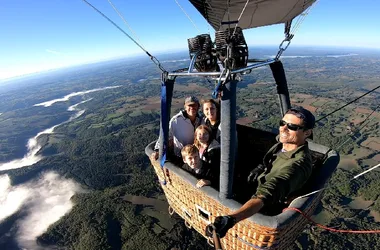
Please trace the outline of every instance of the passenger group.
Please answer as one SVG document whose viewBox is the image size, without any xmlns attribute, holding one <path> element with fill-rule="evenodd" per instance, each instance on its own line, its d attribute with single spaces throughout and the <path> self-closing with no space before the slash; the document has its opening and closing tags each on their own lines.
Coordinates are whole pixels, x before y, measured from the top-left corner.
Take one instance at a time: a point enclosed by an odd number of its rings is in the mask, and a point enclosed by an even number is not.
<svg viewBox="0 0 380 250">
<path fill-rule="evenodd" d="M 236 223 L 249 217 L 267 207 L 273 207 L 287 199 L 304 185 L 311 175 L 313 169 L 310 150 L 306 139 L 312 139 L 315 117 L 310 111 L 300 107 L 294 107 L 289 109 L 279 122 L 279 131 L 278 142 L 268 152 L 259 166 L 249 166 L 253 168 L 248 178 L 248 182 L 254 182 L 257 190 L 249 190 L 253 195 L 241 208 L 225 216 L 217 216 L 213 224 L 214 229 L 220 237 L 224 236 Z M 195 176 L 198 180 L 196 187 L 201 187 L 210 185 L 217 189 L 219 188 L 220 158 L 221 151 L 220 144 L 220 123 L 219 104 L 212 99 L 202 101 L 202 115 L 199 114 L 200 103 L 196 97 L 190 96 L 185 99 L 184 109 L 172 117 L 169 123 L 169 133 L 168 154 L 169 160 Z M 152 156 L 156 161 L 158 158 L 158 141 Z M 209 227 L 208 232 L 212 231 Z"/>
<path fill-rule="evenodd" d="M 212 185 L 216 188 L 219 184 L 220 160 L 220 132 L 219 105 L 215 100 L 211 99 L 202 101 L 202 114 L 199 115 L 200 103 L 195 96 L 190 96 L 185 98 L 184 105 L 184 109 L 172 117 L 169 123 L 168 156 L 171 162 L 181 166 L 185 170 L 193 174 L 199 179 L 196 186 L 201 187 L 208 185 Z M 152 156 L 156 161 L 158 157 L 159 139 L 155 146 L 155 151 Z"/>
</svg>

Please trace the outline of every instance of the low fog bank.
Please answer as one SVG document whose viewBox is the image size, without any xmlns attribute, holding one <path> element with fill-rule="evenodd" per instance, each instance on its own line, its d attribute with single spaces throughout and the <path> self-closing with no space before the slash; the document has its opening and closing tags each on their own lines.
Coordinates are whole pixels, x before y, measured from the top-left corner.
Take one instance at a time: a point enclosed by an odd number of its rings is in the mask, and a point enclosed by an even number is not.
<svg viewBox="0 0 380 250">
<path fill-rule="evenodd" d="M 10 216 L 19 210 L 19 209 L 24 202 L 26 198 L 30 196 L 30 194 L 27 188 L 25 187 L 19 187 L 15 188 L 11 186 L 10 179 L 8 175 L 1 175 L 0 178 L 0 212 L 1 210 L 0 217 L 0 223 L 6 218 Z"/>
<path fill-rule="evenodd" d="M 42 156 L 37 154 L 42 147 L 42 145 L 38 144 L 37 140 L 40 135 L 45 134 L 50 134 L 54 133 L 54 129 L 62 124 L 70 122 L 84 114 L 85 110 L 78 110 L 77 106 L 89 101 L 93 98 L 91 98 L 71 106 L 66 110 L 71 111 L 78 111 L 74 114 L 66 121 L 44 130 L 32 138 L 29 139 L 27 145 L 26 144 L 27 150 L 27 154 L 21 159 L 16 159 L 6 163 L 0 165 L 0 170 L 5 170 L 21 168 L 27 166 L 33 165 L 42 159 Z"/>
<path fill-rule="evenodd" d="M 46 232 L 49 226 L 57 221 L 72 209 L 73 205 L 70 199 L 76 192 L 83 192 L 79 184 L 70 179 L 66 179 L 53 172 L 46 172 L 36 178 L 20 185 L 12 186 L 11 181 L 8 175 L 0 175 L 0 224 L 7 222 L 11 228 L 2 240 L 16 241 L 20 249 L 26 249 L 37 250 L 46 248 L 37 245 L 36 238 Z M 68 111 L 76 112 L 66 121 L 44 130 L 28 140 L 27 146 L 27 154 L 21 159 L 16 159 L 0 165 L 0 170 L 16 169 L 35 164 L 42 159 L 42 156 L 37 154 L 42 147 L 38 142 L 38 137 L 43 134 L 50 134 L 54 133 L 54 129 L 62 124 L 70 122 L 84 114 L 85 110 L 77 108 L 80 105 L 92 99 L 87 99 L 68 108 Z M 120 86 L 108 87 L 72 93 L 60 99 L 56 99 L 46 102 L 34 105 L 35 106 L 50 106 L 56 102 L 66 101 L 72 97 L 98 91 L 120 87 Z M 21 217 L 17 212 L 21 212 Z M 8 221 L 7 218 L 13 218 Z"/>
<path fill-rule="evenodd" d="M 2 164 L 0 164 L 0 170 L 5 170 L 21 168 L 23 167 L 32 165 L 36 163 L 42 159 L 42 155 L 37 155 L 38 151 L 40 150 L 42 146 L 38 143 L 37 139 L 40 135 L 45 134 L 52 134 L 55 128 L 61 124 L 59 124 L 40 132 L 35 136 L 34 137 L 29 139 L 27 145 L 26 144 L 27 150 L 27 154 L 21 159 L 16 159 L 6 163 Z"/>
<path fill-rule="evenodd" d="M 45 134 L 52 134 L 55 128 L 65 123 L 70 122 L 84 114 L 85 110 L 81 110 L 77 108 L 77 106 L 86 102 L 92 100 L 92 98 L 85 100 L 69 107 L 67 110 L 73 112 L 73 111 L 78 111 L 73 115 L 66 121 L 56 125 L 41 132 L 32 138 L 29 139 L 26 146 L 27 148 L 27 154 L 21 159 L 16 159 L 6 163 L 0 164 L 0 170 L 5 170 L 21 168 L 27 166 L 33 165 L 42 159 L 42 156 L 38 155 L 37 154 L 43 145 L 38 144 L 37 140 L 40 135 Z M 121 86 L 109 86 L 111 87 L 98 88 L 85 91 L 75 92 L 65 96 L 63 98 L 57 99 L 52 100 L 34 105 L 35 106 L 41 106 L 48 107 L 57 102 L 68 101 L 71 97 L 85 95 L 85 94 L 104 90 L 109 89 L 113 89 Z"/>
<path fill-rule="evenodd" d="M 99 88 L 93 89 L 86 91 L 74 92 L 67 95 L 62 98 L 60 98 L 44 102 L 33 105 L 34 106 L 39 106 L 48 107 L 52 105 L 57 102 L 63 102 L 68 101 L 71 97 L 84 95 L 90 93 L 104 90 L 109 89 L 117 88 L 121 86 L 111 86 L 109 87 Z"/>
<path fill-rule="evenodd" d="M 79 111 L 77 108 L 77 106 L 85 103 L 93 99 L 94 98 L 90 98 L 88 99 L 78 103 L 71 106 L 66 110 L 70 111 Z"/>
<path fill-rule="evenodd" d="M 47 230 L 49 226 L 58 220 L 72 209 L 73 205 L 70 199 L 75 193 L 83 191 L 80 186 L 72 180 L 61 177 L 56 172 L 46 172 L 39 178 L 17 186 L 12 186 L 8 175 L 0 175 L 0 223 L 13 214 L 22 209 L 25 216 L 17 219 L 13 228 L 16 228 L 16 233 L 14 236 L 20 248 L 27 249 L 45 249 L 37 245 L 36 238 Z"/>
</svg>

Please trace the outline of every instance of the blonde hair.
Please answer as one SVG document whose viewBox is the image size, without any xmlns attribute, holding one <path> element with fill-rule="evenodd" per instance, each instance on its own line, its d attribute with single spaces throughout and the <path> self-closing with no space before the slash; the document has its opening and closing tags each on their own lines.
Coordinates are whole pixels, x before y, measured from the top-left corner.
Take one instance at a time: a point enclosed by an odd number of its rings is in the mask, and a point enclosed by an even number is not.
<svg viewBox="0 0 380 250">
<path fill-rule="evenodd" d="M 194 145 L 190 144 L 185 146 L 181 149 L 181 154 L 183 159 L 187 156 L 197 154 L 199 154 L 198 148 Z"/>
<path fill-rule="evenodd" d="M 200 146 L 200 143 L 197 138 L 197 135 L 200 130 L 206 130 L 208 132 L 209 136 L 209 141 L 206 143 L 209 144 L 213 138 L 212 137 L 212 130 L 206 125 L 201 125 L 199 126 L 198 126 L 194 133 L 194 144 L 199 150 Z"/>
</svg>

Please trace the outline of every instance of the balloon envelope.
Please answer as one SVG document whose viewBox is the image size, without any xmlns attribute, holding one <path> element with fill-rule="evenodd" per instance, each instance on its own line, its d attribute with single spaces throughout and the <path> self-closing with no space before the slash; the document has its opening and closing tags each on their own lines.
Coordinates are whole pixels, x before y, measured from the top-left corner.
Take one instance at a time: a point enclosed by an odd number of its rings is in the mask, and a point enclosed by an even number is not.
<svg viewBox="0 0 380 250">
<path fill-rule="evenodd" d="M 235 24 L 239 19 L 238 26 L 243 29 L 246 29 L 263 26 L 288 22 L 300 14 L 314 3 L 317 0 L 229 0 L 189 0 L 193 5 L 204 17 L 215 30 L 223 30 L 228 28 L 228 22 Z M 239 21 L 240 14 L 241 16 Z"/>
</svg>

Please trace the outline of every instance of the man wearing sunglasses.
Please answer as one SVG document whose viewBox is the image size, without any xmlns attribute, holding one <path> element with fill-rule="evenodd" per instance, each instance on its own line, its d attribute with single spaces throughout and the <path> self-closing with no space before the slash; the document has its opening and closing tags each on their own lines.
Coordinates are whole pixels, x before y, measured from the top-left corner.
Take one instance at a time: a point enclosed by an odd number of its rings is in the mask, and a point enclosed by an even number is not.
<svg viewBox="0 0 380 250">
<path fill-rule="evenodd" d="M 227 216 L 220 216 L 216 218 L 213 224 L 217 233 L 220 237 L 224 237 L 228 230 L 233 227 L 236 223 L 249 217 L 260 211 L 263 207 L 268 208 L 278 206 L 281 201 L 285 201 L 290 194 L 298 190 L 306 183 L 312 172 L 312 163 L 311 156 L 306 139 L 312 137 L 312 130 L 315 124 L 315 118 L 311 112 L 301 107 L 295 107 L 288 110 L 279 123 L 279 134 L 278 138 L 279 142 L 272 147 L 264 157 L 261 174 L 259 175 L 260 169 L 254 169 L 253 172 L 256 173 L 258 186 L 256 191 L 252 197 L 241 208 Z M 212 226 L 208 226 L 205 232 L 209 235 L 212 230 Z"/>
</svg>

